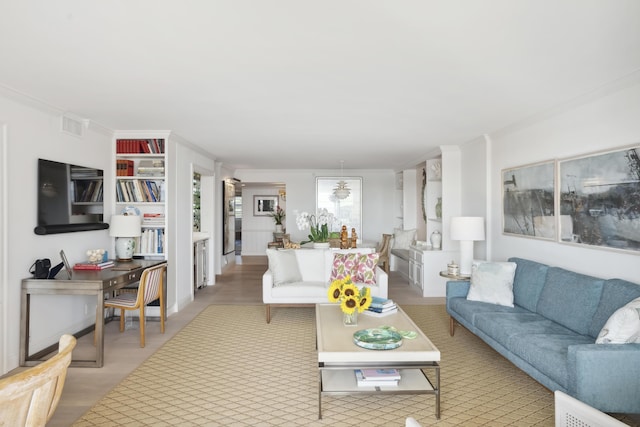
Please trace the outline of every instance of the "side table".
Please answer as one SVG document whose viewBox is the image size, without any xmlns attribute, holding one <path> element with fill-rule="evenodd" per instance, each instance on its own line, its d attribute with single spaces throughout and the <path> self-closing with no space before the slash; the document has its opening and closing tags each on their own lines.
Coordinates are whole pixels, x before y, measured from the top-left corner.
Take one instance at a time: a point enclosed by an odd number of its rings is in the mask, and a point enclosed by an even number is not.
<svg viewBox="0 0 640 427">
<path fill-rule="evenodd" d="M 448 273 L 448 271 L 444 270 L 446 271 L 440 271 L 439 275 L 442 277 L 449 278 L 447 279 L 455 280 L 466 281 L 470 279 L 470 275 L 462 275 L 456 274 L 456 275 Z"/>
</svg>

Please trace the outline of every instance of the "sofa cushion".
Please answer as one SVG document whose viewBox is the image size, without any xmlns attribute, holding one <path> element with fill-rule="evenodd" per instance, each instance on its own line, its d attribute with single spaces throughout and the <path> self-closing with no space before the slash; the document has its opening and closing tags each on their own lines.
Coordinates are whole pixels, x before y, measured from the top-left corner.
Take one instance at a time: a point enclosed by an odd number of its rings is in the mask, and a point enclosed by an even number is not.
<svg viewBox="0 0 640 427">
<path fill-rule="evenodd" d="M 587 335 L 602 294 L 603 280 L 555 267 L 550 267 L 547 273 L 547 279 L 539 299 L 536 311 L 540 314 L 582 335 Z"/>
<path fill-rule="evenodd" d="M 517 264 L 513 286 L 514 300 L 514 304 L 526 308 L 527 310 L 535 312 L 539 298 L 545 283 L 548 266 L 534 261 L 514 257 L 507 260 Z"/>
<path fill-rule="evenodd" d="M 342 280 L 347 276 L 351 276 L 353 281 L 356 281 L 355 277 L 357 273 L 357 265 L 359 261 L 359 254 L 355 253 L 333 253 L 333 259 L 331 273 L 329 280 L 331 283 L 335 280 Z"/>
<path fill-rule="evenodd" d="M 304 282 L 328 282 L 330 269 L 325 260 L 325 253 L 329 250 L 317 249 L 298 249 L 295 250 L 301 275 Z"/>
<path fill-rule="evenodd" d="M 394 230 L 394 236 L 392 248 L 395 249 L 402 249 L 409 250 L 409 248 L 412 243 L 416 238 L 416 229 L 403 230 L 396 228 Z"/>
<path fill-rule="evenodd" d="M 303 279 L 298 267 L 298 263 L 294 250 L 283 250 L 267 249 L 267 253 L 269 265 L 269 269 L 273 275 L 273 279 L 274 287 L 294 282 L 298 282 Z"/>
<path fill-rule="evenodd" d="M 589 334 L 593 337 L 597 337 L 607 321 L 616 310 L 633 300 L 640 297 L 640 285 L 625 280 L 617 279 L 611 279 L 604 282 L 602 294 L 600 301 L 589 330 Z"/>
<path fill-rule="evenodd" d="M 368 254 L 357 254 L 357 259 L 353 281 L 359 283 L 369 286 L 376 284 L 376 268 L 379 258 L 379 253 L 372 253 Z"/>
<path fill-rule="evenodd" d="M 510 307 L 482 302 L 468 300 L 465 298 L 457 297 L 448 299 L 448 309 L 455 313 L 459 314 L 462 318 L 467 319 L 474 327 L 478 316 L 485 313 L 523 313 L 527 311 L 519 307 Z"/>
<path fill-rule="evenodd" d="M 510 340 L 514 337 L 524 335 L 539 334 L 574 335 L 576 333 L 546 318 L 539 314 L 530 312 L 489 312 L 476 315 L 475 326 L 480 330 L 505 347 L 510 349 Z"/>
<path fill-rule="evenodd" d="M 316 301 L 324 301 L 328 302 L 327 294 L 328 290 L 328 284 L 325 282 L 293 282 L 272 288 L 272 296 L 283 300 L 290 299 L 297 302 L 306 298 L 316 298 Z"/>
<path fill-rule="evenodd" d="M 467 297 L 468 300 L 498 304 L 499 305 L 513 307 L 513 281 L 516 268 L 516 264 L 511 262 L 490 262 L 476 261 L 472 263 L 472 271 L 470 283 L 470 288 Z"/>
<path fill-rule="evenodd" d="M 615 311 L 606 323 L 596 340 L 596 344 L 613 344 L 640 343 L 640 298 L 632 301 Z"/>
<path fill-rule="evenodd" d="M 565 388 L 569 389 L 569 372 L 567 367 L 568 353 L 568 347 L 575 345 L 588 344 L 593 343 L 592 337 L 576 334 L 532 334 L 526 334 L 511 336 L 509 349 L 517 356 L 531 364 L 535 368 Z"/>
</svg>

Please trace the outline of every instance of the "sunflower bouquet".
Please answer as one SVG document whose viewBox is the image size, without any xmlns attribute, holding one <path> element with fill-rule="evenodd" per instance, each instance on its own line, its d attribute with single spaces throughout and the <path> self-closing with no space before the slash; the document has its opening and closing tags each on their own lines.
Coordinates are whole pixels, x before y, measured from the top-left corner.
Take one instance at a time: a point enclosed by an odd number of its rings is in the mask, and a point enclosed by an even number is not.
<svg viewBox="0 0 640 427">
<path fill-rule="evenodd" d="M 328 298 L 330 302 L 338 302 L 344 315 L 344 324 L 353 325 L 357 324 L 357 314 L 362 312 L 371 306 L 371 291 L 367 286 L 360 289 L 352 282 L 350 274 L 342 279 L 337 279 L 332 282 L 328 291 Z"/>
</svg>

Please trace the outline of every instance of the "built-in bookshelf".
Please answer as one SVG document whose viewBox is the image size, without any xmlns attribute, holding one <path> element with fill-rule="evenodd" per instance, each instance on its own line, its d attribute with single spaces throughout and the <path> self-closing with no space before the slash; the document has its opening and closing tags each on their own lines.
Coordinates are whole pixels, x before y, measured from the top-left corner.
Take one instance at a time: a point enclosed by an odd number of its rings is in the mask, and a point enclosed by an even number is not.
<svg viewBox="0 0 640 427">
<path fill-rule="evenodd" d="M 166 241 L 167 237 L 166 222 L 167 211 L 166 182 L 166 138 L 128 138 L 124 137 L 117 137 L 115 142 L 116 156 L 115 198 L 116 213 L 136 214 L 142 216 L 142 235 L 137 239 L 134 257 L 141 258 L 161 258 L 166 259 Z"/>
</svg>

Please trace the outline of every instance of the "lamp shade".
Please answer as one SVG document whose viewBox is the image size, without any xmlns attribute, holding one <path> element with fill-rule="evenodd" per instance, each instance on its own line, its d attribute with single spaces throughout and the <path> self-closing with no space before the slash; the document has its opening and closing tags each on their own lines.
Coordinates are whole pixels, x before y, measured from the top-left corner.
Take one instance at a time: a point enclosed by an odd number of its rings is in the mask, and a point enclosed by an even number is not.
<svg viewBox="0 0 640 427">
<path fill-rule="evenodd" d="M 137 215 L 112 215 L 109 229 L 110 231 L 110 236 L 115 237 L 137 237 L 141 235 L 141 217 Z"/>
<path fill-rule="evenodd" d="M 470 241 L 481 241 L 485 239 L 484 217 L 452 217 L 450 227 L 450 236 L 451 240 Z"/>
</svg>

